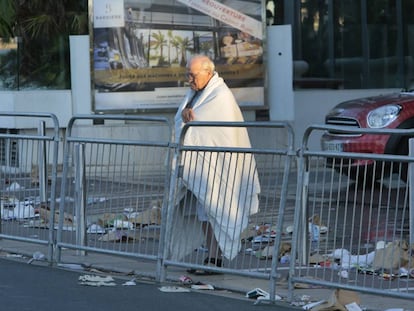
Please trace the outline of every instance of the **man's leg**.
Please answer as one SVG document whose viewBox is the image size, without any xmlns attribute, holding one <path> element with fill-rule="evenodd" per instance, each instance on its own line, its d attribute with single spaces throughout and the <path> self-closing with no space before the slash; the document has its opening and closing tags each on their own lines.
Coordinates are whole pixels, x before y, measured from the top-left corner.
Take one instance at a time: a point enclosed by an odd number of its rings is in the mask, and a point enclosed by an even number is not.
<svg viewBox="0 0 414 311">
<path fill-rule="evenodd" d="M 206 258 L 207 263 L 212 263 L 218 266 L 221 266 L 221 261 L 222 253 L 218 245 L 218 243 L 211 226 L 208 222 L 204 221 L 206 222 L 202 222 L 202 228 L 204 233 L 206 237 L 207 246 L 209 254 L 207 260 Z"/>
</svg>

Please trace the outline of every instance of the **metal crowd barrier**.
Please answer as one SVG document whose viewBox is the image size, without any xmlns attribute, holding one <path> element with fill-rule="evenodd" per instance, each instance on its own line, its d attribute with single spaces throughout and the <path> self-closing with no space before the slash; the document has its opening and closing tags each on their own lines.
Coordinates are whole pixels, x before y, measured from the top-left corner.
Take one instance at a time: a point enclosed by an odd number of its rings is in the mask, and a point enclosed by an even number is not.
<svg viewBox="0 0 414 311">
<path fill-rule="evenodd" d="M 63 174 L 59 210 L 59 229 L 57 237 L 57 262 L 64 262 L 66 250 L 76 250 L 79 255 L 85 255 L 89 252 L 143 259 L 156 262 L 159 258 L 162 212 L 169 186 L 170 166 L 170 150 L 171 128 L 167 119 L 163 118 L 113 115 L 85 116 L 73 116 L 68 125 L 65 140 Z M 85 122 L 94 123 L 94 128 L 84 126 Z M 160 137 L 160 133 L 164 133 L 164 137 Z"/>
<path fill-rule="evenodd" d="M 410 176 L 408 172 L 412 165 L 414 157 L 390 154 L 369 154 L 363 153 L 310 150 L 308 143 L 312 136 L 327 131 L 339 133 L 359 135 L 397 135 L 414 136 L 414 130 L 365 130 L 319 125 L 308 127 L 304 135 L 302 147 L 299 154 L 298 175 L 298 198 L 295 210 L 295 220 L 292 239 L 292 254 L 296 254 L 297 260 L 291 261 L 289 282 L 290 296 L 293 297 L 296 288 L 311 285 L 329 288 L 345 289 L 385 296 L 414 299 L 414 286 L 414 254 L 412 239 L 413 207 L 409 184 Z"/>
<path fill-rule="evenodd" d="M 294 206 L 296 188 L 288 189 L 291 173 L 291 163 L 294 158 L 293 147 L 293 131 L 289 124 L 281 122 L 192 122 L 185 125 L 181 134 L 181 142 L 176 148 L 175 158 L 176 168 L 173 172 L 168 207 L 166 246 L 164 250 L 164 266 L 178 266 L 197 271 L 211 273 L 225 273 L 265 279 L 270 279 L 270 292 L 274 294 L 277 276 L 275 272 L 279 265 L 281 256 L 286 255 L 290 252 L 290 241 L 286 241 L 282 228 L 286 219 L 293 225 L 293 209 L 289 215 L 285 215 L 287 202 Z M 252 144 L 251 148 L 247 147 L 217 146 L 196 146 L 192 143 L 186 143 L 187 132 L 201 129 L 209 135 L 220 135 L 217 128 L 240 128 L 247 131 Z M 214 218 L 213 225 L 221 229 L 216 231 L 217 240 L 223 239 L 223 244 L 230 255 L 221 257 L 222 265 L 205 266 L 205 259 L 209 257 L 217 258 L 217 254 L 209 254 L 208 240 L 197 215 L 196 197 L 210 210 L 209 214 Z M 260 192 L 258 198 L 258 210 L 253 210 L 255 206 L 255 194 L 259 188 L 260 183 Z M 247 211 L 248 218 L 243 218 L 243 210 Z M 287 271 L 288 265 L 286 260 L 283 268 Z M 261 145 L 254 145 L 259 141 L 265 142 Z M 269 137 L 265 141 L 257 138 Z M 226 210 L 231 210 L 228 216 Z M 213 215 L 220 214 L 219 218 Z"/>
<path fill-rule="evenodd" d="M 13 123 L 20 118 L 30 118 L 39 127 L 37 133 L 0 129 L 1 175 L 2 186 L 0 238 L 4 241 L 42 245 L 47 248 L 47 261 L 64 262 L 75 252 L 78 257 L 93 253 L 118 256 L 152 263 L 146 272 L 159 280 L 166 279 L 172 266 L 269 280 L 269 293 L 272 300 L 276 291 L 276 282 L 282 277 L 288 280 L 290 300 L 294 297 L 296 288 L 305 285 L 346 289 L 372 294 L 408 299 L 414 298 L 414 262 L 413 257 L 414 201 L 409 181 L 414 172 L 413 156 L 310 150 L 309 141 L 321 132 L 330 131 L 367 135 L 399 135 L 414 136 L 414 130 L 363 130 L 320 125 L 310 126 L 304 134 L 302 146 L 296 154 L 293 150 L 293 129 L 285 122 L 192 122 L 185 125 L 179 144 L 171 143 L 172 131 L 168 120 L 163 118 L 113 115 L 75 115 L 68 123 L 64 139 L 62 172 L 58 171 L 59 125 L 54 114 L 0 113 L 3 124 Z M 228 207 L 233 212 L 213 223 L 222 229 L 218 235 L 232 233 L 223 241 L 231 256 L 222 258 L 222 266 L 205 266 L 204 259 L 218 255 L 208 254 L 207 238 L 197 217 L 194 196 L 223 213 L 223 207 Z M 186 143 L 186 133 L 202 128 L 213 131 L 221 127 L 238 128 L 248 131 L 252 147 L 210 146 L 196 146 Z M 253 193 L 259 189 L 254 181 L 260 185 L 257 210 L 250 210 L 255 206 Z M 193 192 L 182 191 L 184 185 Z M 182 234 L 184 228 L 193 234 Z M 241 217 L 244 209 L 249 217 Z M 202 179 L 210 182 L 197 184 Z"/>
<path fill-rule="evenodd" d="M 59 141 L 59 124 L 55 115 L 44 113 L 34 113 L 0 112 L 0 118 L 3 129 L 0 130 L 1 200 L 1 209 L 0 236 L 2 240 L 18 241 L 22 250 L 25 243 L 42 245 L 46 247 L 47 254 L 41 253 L 42 258 L 52 261 L 54 234 L 53 226 L 55 206 Z M 25 124 L 31 123 L 31 127 L 38 130 L 11 130 L 18 124 L 24 120 Z"/>
</svg>

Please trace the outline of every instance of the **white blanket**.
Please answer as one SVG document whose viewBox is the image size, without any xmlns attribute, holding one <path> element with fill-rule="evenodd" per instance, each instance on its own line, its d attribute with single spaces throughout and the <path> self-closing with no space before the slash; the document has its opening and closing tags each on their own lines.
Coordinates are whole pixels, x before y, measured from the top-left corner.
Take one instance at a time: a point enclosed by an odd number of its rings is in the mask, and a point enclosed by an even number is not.
<svg viewBox="0 0 414 311">
<path fill-rule="evenodd" d="M 187 152 L 183 158 L 183 180 L 178 193 L 185 194 L 188 190 L 196 197 L 197 203 L 205 207 L 216 238 L 225 258 L 232 259 L 237 255 L 241 247 L 240 234 L 248 225 L 249 216 L 258 212 L 258 197 L 260 187 L 254 158 L 252 154 L 220 152 Z M 195 115 L 195 121 L 230 121 L 239 122 L 244 120 L 239 107 L 233 95 L 222 79 L 216 73 L 192 105 Z M 192 146 L 213 146 L 250 148 L 251 146 L 246 128 L 238 127 L 190 127 L 186 133 L 183 145 Z M 176 219 L 173 225 L 172 244 L 173 258 L 181 258 L 196 248 L 200 246 L 201 239 L 200 230 L 194 229 L 202 226 L 199 222 L 197 227 L 187 219 L 182 221 L 183 212 L 178 211 Z M 176 141 L 179 141 L 181 130 L 184 125 L 181 118 L 181 112 L 195 92 L 190 90 L 184 101 L 179 108 L 175 117 L 175 129 Z M 186 237 L 185 247 L 178 241 Z M 179 250 L 180 254 L 176 254 L 175 250 Z M 182 198 L 178 196 L 178 200 Z"/>
</svg>

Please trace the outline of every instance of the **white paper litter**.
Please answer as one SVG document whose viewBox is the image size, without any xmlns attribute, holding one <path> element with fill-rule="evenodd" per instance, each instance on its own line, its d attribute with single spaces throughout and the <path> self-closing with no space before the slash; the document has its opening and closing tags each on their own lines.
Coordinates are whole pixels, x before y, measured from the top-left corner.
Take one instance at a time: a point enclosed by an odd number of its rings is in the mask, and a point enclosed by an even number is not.
<svg viewBox="0 0 414 311">
<path fill-rule="evenodd" d="M 346 304 L 345 307 L 347 310 L 348 311 L 362 311 L 361 307 L 355 302 L 351 302 L 353 303 Z"/>
<path fill-rule="evenodd" d="M 109 276 L 101 277 L 102 276 L 88 275 L 83 275 L 79 277 L 79 284 L 83 285 L 94 286 L 115 286 L 116 284 L 113 278 Z"/>
<path fill-rule="evenodd" d="M 182 287 L 174 286 L 163 286 L 159 288 L 160 291 L 165 292 L 190 292 L 190 289 Z"/>
<path fill-rule="evenodd" d="M 214 290 L 214 287 L 210 284 L 195 284 L 191 285 L 192 290 L 193 289 L 200 290 Z"/>
<path fill-rule="evenodd" d="M 135 279 L 133 279 L 131 280 L 127 281 L 121 285 L 125 286 L 135 286 L 136 284 Z"/>
</svg>

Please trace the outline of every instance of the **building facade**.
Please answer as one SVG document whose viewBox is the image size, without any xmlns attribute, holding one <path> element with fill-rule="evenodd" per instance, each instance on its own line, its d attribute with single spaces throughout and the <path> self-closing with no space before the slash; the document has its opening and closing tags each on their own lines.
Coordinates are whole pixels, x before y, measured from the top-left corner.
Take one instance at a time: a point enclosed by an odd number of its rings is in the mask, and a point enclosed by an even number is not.
<svg viewBox="0 0 414 311">
<path fill-rule="evenodd" d="M 290 101 L 272 101 L 266 96 L 262 107 L 243 107 L 246 120 L 286 120 L 292 123 L 296 134 L 296 145 L 300 144 L 302 134 L 308 125 L 315 123 L 323 123 L 325 112 L 342 100 L 411 88 L 413 77 L 414 37 L 414 3 L 410 0 L 267 0 L 245 0 L 246 4 L 260 4 L 266 14 L 266 23 L 267 28 L 290 25 L 291 44 L 287 47 L 292 56 L 285 62 L 291 62 L 292 74 Z M 84 32 L 82 37 L 69 39 L 68 32 L 51 40 L 40 36 L 31 40 L 48 40 L 42 42 L 42 51 L 37 50 L 36 55 L 43 57 L 32 58 L 37 64 L 31 64 L 36 70 L 25 71 L 22 64 L 25 48 L 29 47 L 25 37 L 17 33 L 6 36 L 3 31 L 0 46 L 0 100 L 4 111 L 19 111 L 48 112 L 56 114 L 63 129 L 73 115 L 94 113 L 91 68 L 90 38 Z M 29 131 L 36 127 L 29 122 L 25 124 L 8 124 L 4 123 L 0 131 Z M 174 109 L 152 110 L 134 112 L 146 115 L 160 115 L 172 117 Z M 264 37 L 264 64 L 270 64 L 275 51 L 269 50 Z M 275 87 L 281 81 L 276 78 L 266 82 L 265 92 Z M 159 1 L 141 1 L 146 5 L 159 5 Z M 287 105 L 289 114 L 268 112 L 273 110 L 284 112 Z M 278 68 L 266 67 L 267 72 L 278 72 Z M 2 148 L 3 153 L 14 148 Z M 8 159 L 7 155 L 3 154 L 0 159 Z M 286 42 L 276 42 L 282 47 Z M 281 76 L 286 77 L 286 73 L 280 72 Z M 54 54 L 48 54 L 49 47 Z M 70 68 L 69 75 L 65 68 Z M 139 0 L 131 1 L 141 4 Z M 224 4 L 229 1 L 219 1 Z M 315 144 L 320 143 L 315 138 Z"/>
</svg>

